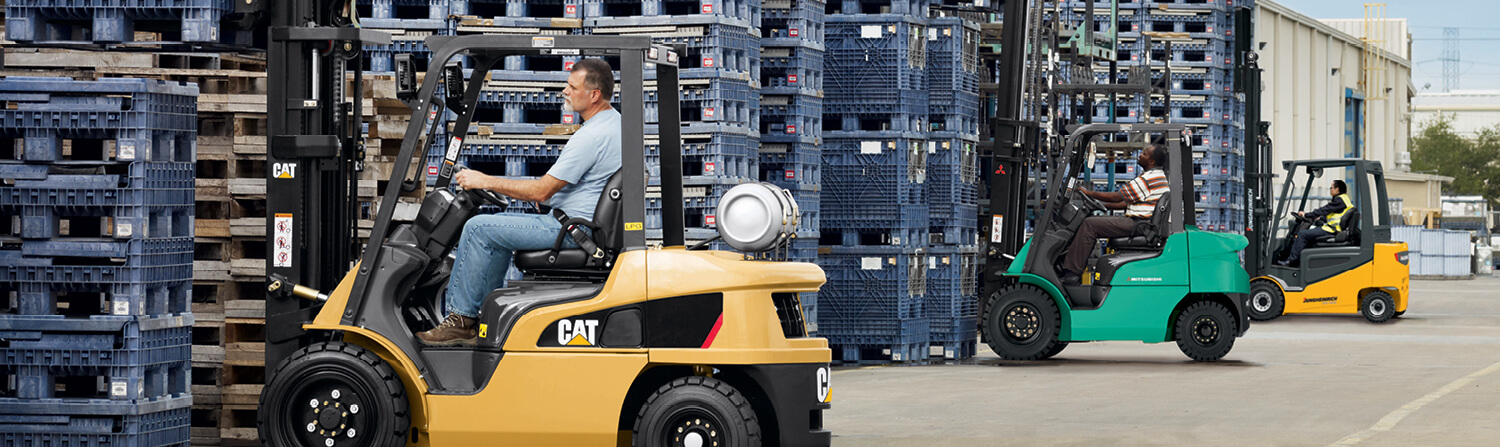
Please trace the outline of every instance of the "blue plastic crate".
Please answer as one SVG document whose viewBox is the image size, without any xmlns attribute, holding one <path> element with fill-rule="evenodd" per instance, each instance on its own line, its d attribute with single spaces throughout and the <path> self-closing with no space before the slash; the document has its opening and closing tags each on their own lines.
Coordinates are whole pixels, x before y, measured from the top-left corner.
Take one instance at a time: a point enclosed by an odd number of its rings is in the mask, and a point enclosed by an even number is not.
<svg viewBox="0 0 1500 447">
<path fill-rule="evenodd" d="M 878 14 L 885 15 L 898 15 L 921 16 L 926 14 L 927 8 L 935 2 L 927 0 L 829 0 L 826 11 L 830 20 L 834 17 L 866 16 Z"/>
<path fill-rule="evenodd" d="M 1221 69 L 1232 70 L 1234 66 L 1232 51 L 1227 42 L 1210 41 L 1194 41 L 1190 43 L 1173 42 L 1171 59 L 1174 69 L 1185 67 L 1192 68 Z M 1160 41 L 1153 41 L 1152 60 L 1160 61 L 1165 58 L 1166 44 Z M 1141 60 L 1139 52 L 1143 52 L 1143 43 L 1138 41 L 1127 47 L 1131 52 L 1130 60 L 1137 63 Z"/>
<path fill-rule="evenodd" d="M 419 70 L 425 70 L 428 65 L 432 63 L 433 51 L 419 38 L 394 38 L 391 45 L 364 45 L 364 70 L 370 72 L 394 72 L 394 56 L 398 54 L 411 54 Z M 451 35 L 452 33 L 445 25 L 443 28 L 431 31 L 437 35 Z"/>
<path fill-rule="evenodd" d="M 980 123 L 979 97 L 978 93 L 959 92 L 950 90 L 942 91 L 934 89 L 929 96 L 929 112 L 928 119 L 930 132 L 947 132 L 965 135 L 972 139 L 978 139 Z"/>
<path fill-rule="evenodd" d="M 380 19 L 431 19 L 446 20 L 449 15 L 449 0 L 358 0 L 356 3 L 359 13 L 361 25 L 369 26 L 365 18 Z"/>
<path fill-rule="evenodd" d="M 1172 91 L 1174 95 L 1193 95 L 1226 98 L 1233 96 L 1233 74 L 1230 68 L 1203 68 L 1190 71 L 1175 71 L 1172 75 Z"/>
<path fill-rule="evenodd" d="M 927 292 L 923 315 L 930 318 L 948 318 L 971 317 L 977 315 L 977 299 L 978 293 L 976 276 L 978 270 L 977 245 L 940 246 L 929 248 L 927 252 Z"/>
<path fill-rule="evenodd" d="M 932 139 L 926 142 L 928 156 L 927 189 L 930 217 L 933 221 L 956 218 L 977 219 L 977 212 L 974 208 L 978 202 L 978 157 L 977 142 L 955 137 L 940 138 L 938 134 L 934 134 Z"/>
<path fill-rule="evenodd" d="M 1233 0 L 1140 0 L 1146 7 L 1153 8 L 1166 8 L 1170 11 L 1215 11 L 1232 13 L 1238 2 L 1240 6 L 1252 6 L 1253 2 L 1245 1 L 1236 2 Z"/>
<path fill-rule="evenodd" d="M 822 155 L 819 146 L 796 143 L 769 143 L 762 140 L 759 151 L 760 163 L 760 180 L 775 183 L 782 187 L 794 189 L 815 189 L 821 182 Z"/>
<path fill-rule="evenodd" d="M 66 414 L 42 415 L 0 415 L 0 445 L 9 446 L 25 445 L 123 447 L 128 446 L 186 446 L 191 438 L 191 408 L 179 408 L 169 410 L 130 415 L 110 416 L 97 416 Z"/>
<path fill-rule="evenodd" d="M 911 90 L 924 92 L 927 88 L 926 69 L 926 28 L 924 19 L 909 16 L 892 14 L 850 16 L 830 15 L 826 23 L 825 90 L 830 100 L 843 96 L 852 100 L 872 95 L 872 100 L 878 101 L 894 92 Z"/>
<path fill-rule="evenodd" d="M 747 134 L 718 132 L 700 133 L 689 132 L 690 128 L 684 128 L 682 135 L 683 173 L 688 183 L 713 183 L 728 179 L 752 179 L 758 172 L 757 141 Z M 509 141 L 499 138 L 472 137 L 460 152 L 459 164 L 493 175 L 524 178 L 541 177 L 555 163 L 566 142 L 554 140 L 531 140 Z M 646 141 L 646 162 L 652 184 L 659 184 L 659 145 L 654 138 Z M 442 154 L 432 153 L 427 155 L 427 165 L 430 174 L 441 162 Z"/>
<path fill-rule="evenodd" d="M 194 165 L 190 163 L 158 163 L 136 162 L 87 168 L 49 168 L 45 165 L 0 165 L 0 211 L 20 218 L 19 232 L 12 235 L 32 239 L 59 238 L 60 221 L 66 219 L 72 223 L 73 234 L 100 235 L 121 238 L 193 236 Z M 62 172 L 90 172 L 94 174 L 50 174 L 48 170 Z"/>
<path fill-rule="evenodd" d="M 1243 156 L 1228 154 L 1214 153 L 1210 152 L 1194 160 L 1196 170 L 1195 178 L 1201 180 L 1228 180 L 1243 181 L 1245 177 Z"/>
<path fill-rule="evenodd" d="M 762 45 L 766 47 L 793 47 L 800 46 L 820 50 L 824 49 L 825 32 L 824 28 L 826 3 L 818 0 L 784 0 L 775 4 L 767 3 L 763 4 L 761 29 Z"/>
<path fill-rule="evenodd" d="M 591 19 L 585 25 L 590 35 L 646 35 L 651 37 L 654 43 L 665 45 L 682 44 L 687 48 L 679 58 L 680 77 L 685 79 L 707 77 L 704 75 L 725 76 L 738 76 L 750 81 L 760 76 L 760 39 L 754 28 L 741 22 L 721 20 L 713 17 L 704 17 L 691 21 L 674 17 Z M 654 75 L 654 65 L 647 64 L 648 80 Z"/>
<path fill-rule="evenodd" d="M 1225 232 L 1230 233 L 1243 234 L 1247 227 L 1245 222 L 1244 211 L 1239 209 L 1205 209 L 1199 208 L 1196 218 L 1196 226 L 1204 231 Z"/>
<path fill-rule="evenodd" d="M 867 101 L 861 101 L 859 97 L 841 96 L 825 96 L 823 117 L 824 131 L 844 131 L 848 132 L 873 131 L 925 132 L 930 130 L 928 123 L 930 109 L 928 108 L 929 94 L 924 90 L 901 90 L 879 95 L 871 95 Z"/>
<path fill-rule="evenodd" d="M 32 318 L 6 315 L 0 318 L 23 321 L 15 322 L 14 326 L 29 328 L 22 330 L 9 328 L 4 331 L 5 346 L 0 347 L 0 366 L 48 366 L 61 368 L 124 367 L 178 363 L 191 360 L 192 336 L 192 319 L 183 316 L 147 318 L 120 318 L 96 321 L 71 318 Z"/>
<path fill-rule="evenodd" d="M 1167 114 L 1172 122 L 1189 124 L 1224 125 L 1242 125 L 1243 111 L 1237 100 L 1214 97 L 1198 97 L 1194 100 L 1173 100 L 1172 110 L 1165 110 L 1165 105 L 1163 101 L 1156 100 L 1150 103 L 1151 116 L 1157 117 Z"/>
<path fill-rule="evenodd" d="M 61 0 L 36 0 L 6 4 L 6 33 L 8 40 L 33 44 L 78 43 L 111 43 L 134 42 L 137 21 L 174 22 L 179 24 L 176 29 L 165 30 L 170 36 L 166 40 L 185 43 L 217 43 L 221 41 L 221 19 L 234 11 L 234 4 L 228 0 L 192 0 L 177 2 L 162 2 L 135 0 L 112 2 L 77 2 Z M 78 36 L 87 39 L 79 42 Z"/>
<path fill-rule="evenodd" d="M 847 229 L 920 229 L 925 232 L 928 225 L 926 186 L 927 154 L 925 141 L 904 133 L 839 133 L 829 135 L 823 148 L 823 167 L 824 227 Z"/>
<path fill-rule="evenodd" d="M 579 0 L 492 0 L 488 1 L 476 0 L 447 0 L 448 14 L 477 16 L 484 18 L 567 18 L 578 19 L 583 17 L 583 2 Z"/>
<path fill-rule="evenodd" d="M 1185 33 L 1192 39 L 1205 39 L 1230 40 L 1234 39 L 1233 26 L 1233 13 L 1224 11 L 1145 8 L 1140 18 L 1142 31 Z"/>
<path fill-rule="evenodd" d="M 819 256 L 818 262 L 829 279 L 819 293 L 819 334 L 830 339 L 830 344 L 901 344 L 925 342 L 928 336 L 926 320 L 922 318 L 924 297 L 926 293 L 926 255 L 923 250 L 912 248 L 848 247 L 830 247 Z"/>
<path fill-rule="evenodd" d="M 797 94 L 787 95 L 779 95 L 763 94 L 760 101 L 761 109 L 761 132 L 763 142 L 817 144 L 822 136 L 823 99 L 815 96 Z"/>
<path fill-rule="evenodd" d="M 590 20 L 609 20 L 635 18 L 644 18 L 659 19 L 681 23 L 683 19 L 711 18 L 731 23 L 741 23 L 745 27 L 759 28 L 761 24 L 761 0 L 584 0 L 584 16 Z M 631 23 L 648 24 L 657 24 L 666 22 L 642 21 Z"/>
<path fill-rule="evenodd" d="M 761 50 L 762 62 L 761 68 L 762 92 L 769 94 L 793 94 L 816 95 L 823 90 L 824 80 L 824 63 L 825 55 L 823 50 L 806 47 L 768 47 Z"/>
<path fill-rule="evenodd" d="M 60 315 L 75 316 L 113 315 L 160 315 L 184 312 L 190 310 L 192 265 L 181 265 L 137 267 L 43 266 L 24 265 L 6 268 L 22 276 L 0 287 L 14 291 L 17 307 L 9 310 L 23 315 L 40 316 Z M 32 281 L 27 279 L 48 278 L 65 279 L 79 277 L 77 282 Z M 62 301 L 69 305 L 65 308 L 58 306 Z M 142 281 L 127 281 L 138 278 Z"/>
<path fill-rule="evenodd" d="M 25 77 L 0 78 L 0 97 L 11 107 L 0 113 L 0 137 L 21 140 L 20 160 L 44 162 L 85 162 L 166 161 L 195 162 L 197 118 L 197 85 L 142 79 L 102 79 L 98 81 L 77 81 L 67 78 Z M 71 156 L 63 153 L 64 140 L 68 140 L 72 148 Z"/>
<path fill-rule="evenodd" d="M 927 37 L 927 62 L 929 85 L 932 89 L 939 89 L 977 92 L 977 85 L 979 69 L 978 53 L 979 27 L 977 23 L 958 17 L 937 17 L 928 20 Z"/>
</svg>

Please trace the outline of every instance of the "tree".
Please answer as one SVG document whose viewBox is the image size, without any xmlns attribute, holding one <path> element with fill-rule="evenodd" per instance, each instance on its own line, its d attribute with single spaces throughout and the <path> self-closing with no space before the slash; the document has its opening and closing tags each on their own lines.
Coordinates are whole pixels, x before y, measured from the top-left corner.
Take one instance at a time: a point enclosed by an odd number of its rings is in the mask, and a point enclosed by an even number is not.
<svg viewBox="0 0 1500 447">
<path fill-rule="evenodd" d="M 1441 175 L 1453 177 L 1454 181 L 1445 188 L 1447 193 L 1462 195 L 1479 195 L 1491 201 L 1500 198 L 1500 126 L 1478 130 L 1473 138 L 1465 138 L 1454 131 L 1449 118 L 1441 115 L 1432 121 L 1425 123 L 1420 132 L 1411 139 L 1410 149 L 1413 171 L 1433 171 Z"/>
</svg>

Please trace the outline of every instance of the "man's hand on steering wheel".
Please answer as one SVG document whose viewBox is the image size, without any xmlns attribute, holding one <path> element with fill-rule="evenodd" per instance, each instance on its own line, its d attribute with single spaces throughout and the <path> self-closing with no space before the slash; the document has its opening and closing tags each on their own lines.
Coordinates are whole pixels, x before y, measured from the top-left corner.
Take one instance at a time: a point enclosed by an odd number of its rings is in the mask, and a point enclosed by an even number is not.
<svg viewBox="0 0 1500 447">
<path fill-rule="evenodd" d="M 465 192 L 488 204 L 499 207 L 503 213 L 510 203 L 498 193 L 483 187 L 493 178 L 476 170 L 461 168 L 453 177 L 454 182 Z"/>
<path fill-rule="evenodd" d="M 1088 190 L 1083 187 L 1079 187 L 1074 190 L 1082 201 L 1090 208 L 1094 210 L 1106 210 L 1107 208 L 1101 201 L 1093 197 Z"/>
</svg>

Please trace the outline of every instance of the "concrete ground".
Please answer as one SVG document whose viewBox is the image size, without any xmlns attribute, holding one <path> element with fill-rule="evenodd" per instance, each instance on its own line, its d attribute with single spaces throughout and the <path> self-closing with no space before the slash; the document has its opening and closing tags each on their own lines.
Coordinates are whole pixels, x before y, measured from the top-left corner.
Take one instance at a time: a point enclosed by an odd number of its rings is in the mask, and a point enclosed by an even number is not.
<svg viewBox="0 0 1500 447">
<path fill-rule="evenodd" d="M 1003 362 L 981 344 L 979 357 L 961 364 L 846 368 L 833 373 L 834 408 L 824 416 L 836 446 L 962 446 L 985 445 L 1058 446 L 1149 445 L 1350 446 L 1500 446 L 1500 278 L 1488 277 L 1465 281 L 1415 281 L 1407 314 L 1377 326 L 1358 316 L 1289 316 L 1254 324 L 1224 360 L 1217 363 L 1192 363 L 1171 343 L 1104 342 L 1072 345 L 1052 361 Z"/>
</svg>

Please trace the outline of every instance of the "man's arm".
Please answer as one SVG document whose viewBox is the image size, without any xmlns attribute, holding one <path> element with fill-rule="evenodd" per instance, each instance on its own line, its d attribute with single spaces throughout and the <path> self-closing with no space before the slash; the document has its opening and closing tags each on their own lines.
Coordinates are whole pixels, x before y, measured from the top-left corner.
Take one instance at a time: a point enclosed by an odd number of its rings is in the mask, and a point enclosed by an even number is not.
<svg viewBox="0 0 1500 447">
<path fill-rule="evenodd" d="M 466 189 L 487 189 L 515 199 L 540 203 L 548 200 L 569 183 L 548 174 L 534 180 L 522 180 L 501 178 L 487 175 L 477 171 L 466 169 L 455 175 L 455 181 L 462 187 Z"/>
<path fill-rule="evenodd" d="M 1128 206 L 1129 199 L 1126 196 L 1123 191 L 1105 192 L 1094 191 L 1080 188 L 1081 192 L 1095 199 L 1105 203 L 1106 207 L 1112 209 L 1123 209 Z M 1115 208 L 1108 206 L 1117 203 L 1122 204 L 1121 208 Z"/>
<path fill-rule="evenodd" d="M 1312 219 L 1316 219 L 1325 216 L 1343 211 L 1346 207 L 1343 201 L 1335 197 L 1331 202 L 1313 211 L 1305 213 L 1305 217 Z"/>
</svg>

